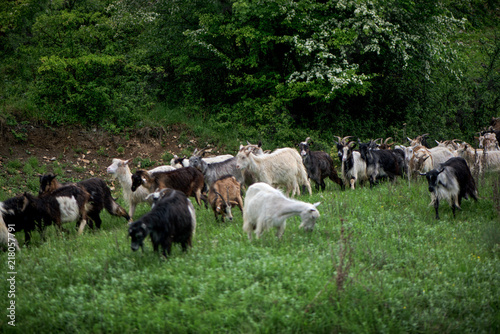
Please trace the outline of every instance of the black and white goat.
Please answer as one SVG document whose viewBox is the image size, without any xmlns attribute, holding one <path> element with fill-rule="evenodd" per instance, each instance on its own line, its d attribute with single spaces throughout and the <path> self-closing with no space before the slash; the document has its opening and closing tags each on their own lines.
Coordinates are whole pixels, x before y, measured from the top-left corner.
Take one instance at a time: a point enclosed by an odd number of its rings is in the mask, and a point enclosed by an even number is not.
<svg viewBox="0 0 500 334">
<path fill-rule="evenodd" d="M 456 157 L 450 159 L 446 162 L 438 169 L 434 169 L 426 173 L 421 173 L 422 176 L 426 176 L 428 183 L 428 189 L 431 194 L 431 205 L 434 205 L 436 215 L 436 219 L 439 219 L 439 204 L 441 200 L 447 200 L 452 208 L 454 218 L 456 208 L 460 209 L 461 202 L 463 198 L 468 199 L 470 197 L 477 201 L 477 190 L 474 179 L 464 158 Z"/>
<path fill-rule="evenodd" d="M 136 221 L 130 224 L 128 233 L 131 238 L 131 250 L 136 251 L 140 246 L 143 250 L 143 243 L 145 238 L 149 235 L 153 245 L 154 251 L 158 253 L 160 245 L 162 248 L 162 253 L 164 257 L 171 254 L 171 248 L 173 243 L 177 243 L 181 244 L 182 250 L 187 251 L 188 246 L 192 246 L 192 239 L 194 235 L 196 226 L 196 219 L 194 207 L 191 202 L 183 192 L 175 190 L 167 189 L 157 201 L 151 210 Z"/>
<path fill-rule="evenodd" d="M 384 150 L 373 149 L 374 145 L 373 140 L 368 143 L 360 143 L 359 147 L 361 158 L 366 162 L 366 174 L 372 188 L 377 180 L 386 177 L 393 181 L 396 176 L 402 176 L 402 169 L 398 161 L 400 160 L 400 156 L 395 154 L 392 150 L 382 149 Z"/>
<path fill-rule="evenodd" d="M 354 150 L 357 143 L 354 141 L 348 141 L 348 137 L 341 138 L 337 137 L 340 140 L 335 144 L 337 145 L 338 155 L 341 162 L 341 173 L 344 183 L 350 184 L 351 189 L 355 189 L 355 183 L 363 183 L 368 179 L 366 171 L 366 163 L 361 157 L 360 152 Z"/>
<path fill-rule="evenodd" d="M 89 202 L 90 202 L 89 210 L 87 213 L 89 220 L 89 225 L 92 229 L 94 221 L 98 230 L 102 223 L 100 216 L 100 212 L 105 209 L 109 214 L 120 217 L 124 217 L 128 223 L 130 217 L 126 211 L 112 197 L 110 188 L 108 186 L 105 181 L 99 178 L 92 178 L 75 183 L 75 185 L 80 187 L 90 194 Z M 66 184 L 59 183 L 54 174 L 46 174 L 44 175 L 40 175 L 40 183 L 39 196 L 43 196 L 51 193 Z"/>
<path fill-rule="evenodd" d="M 28 245 L 31 239 L 31 232 L 41 225 L 37 225 L 35 220 L 36 214 L 30 211 L 28 207 L 28 199 L 23 195 L 19 195 L 8 199 L 3 202 L 0 202 L 0 219 L 5 225 L 6 229 L 9 229 L 16 233 L 24 230 L 25 237 L 23 242 Z"/>
<path fill-rule="evenodd" d="M 305 141 L 299 144 L 299 151 L 301 156 L 309 178 L 315 182 L 316 191 L 320 188 L 324 191 L 326 187 L 324 180 L 328 178 L 339 185 L 344 190 L 344 183 L 339 177 L 335 169 L 332 159 L 328 153 L 321 151 L 311 151 L 309 141 L 311 137 L 307 137 Z"/>
</svg>

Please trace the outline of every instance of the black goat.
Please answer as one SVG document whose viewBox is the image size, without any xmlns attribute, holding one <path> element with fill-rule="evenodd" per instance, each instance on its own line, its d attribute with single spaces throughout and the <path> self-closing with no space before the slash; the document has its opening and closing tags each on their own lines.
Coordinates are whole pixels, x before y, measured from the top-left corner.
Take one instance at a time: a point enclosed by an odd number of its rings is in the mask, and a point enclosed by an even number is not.
<svg viewBox="0 0 500 334">
<path fill-rule="evenodd" d="M 428 189 L 431 194 L 431 204 L 434 204 L 436 219 L 439 219 L 439 202 L 443 199 L 447 200 L 452 208 L 454 218 L 456 208 L 460 209 L 461 202 L 462 198 L 468 199 L 470 197 L 477 201 L 477 190 L 474 179 L 464 158 L 456 157 L 450 159 L 441 165 L 439 169 L 434 169 L 426 173 L 421 173 L 422 176 L 426 176 L 428 183 Z"/>
<path fill-rule="evenodd" d="M 34 217 L 34 213 L 29 211 L 28 205 L 29 203 L 28 199 L 23 195 L 19 195 L 8 199 L 3 202 L 0 202 L 0 210 L 1 220 L 3 220 L 7 228 L 10 227 L 16 233 L 24 230 L 25 235 L 24 244 L 29 244 L 31 237 L 31 232 L 36 229 L 37 225 L 34 219 L 29 218 Z"/>
<path fill-rule="evenodd" d="M 361 157 L 366 163 L 366 172 L 371 188 L 379 178 L 388 177 L 392 180 L 397 176 L 402 176 L 402 169 L 398 161 L 401 157 L 390 150 L 377 150 L 373 149 L 373 140 L 368 143 L 359 144 L 359 148 Z"/>
<path fill-rule="evenodd" d="M 89 219 L 89 225 L 92 229 L 94 221 L 98 230 L 102 223 L 100 216 L 100 212 L 105 209 L 112 215 L 125 218 L 127 222 L 130 221 L 130 217 L 125 209 L 124 209 L 113 199 L 110 188 L 108 186 L 105 181 L 99 178 L 89 178 L 91 179 L 84 180 L 77 183 L 75 185 L 80 187 L 89 193 L 90 197 L 89 201 L 91 205 L 87 213 Z M 50 174 L 40 175 L 40 183 L 39 196 L 43 196 L 51 193 L 55 190 L 67 184 L 61 184 L 56 179 L 56 175 Z"/>
<path fill-rule="evenodd" d="M 169 190 L 157 201 L 152 209 L 138 220 L 130 224 L 128 232 L 131 239 L 131 250 L 136 251 L 140 246 L 143 250 L 143 241 L 149 234 L 155 252 L 159 252 L 159 246 L 162 246 L 162 254 L 166 257 L 171 254 L 171 249 L 172 243 L 180 243 L 183 251 L 186 251 L 188 246 L 192 246 L 192 238 L 194 234 L 196 226 L 196 220 L 194 207 L 185 194 L 180 191 L 174 190 Z"/>
<path fill-rule="evenodd" d="M 335 169 L 333 161 L 328 153 L 321 151 L 311 151 L 309 142 L 310 138 L 309 137 L 304 142 L 299 143 L 299 151 L 301 156 L 309 178 L 315 182 L 316 191 L 320 188 L 324 191 L 326 187 L 324 179 L 329 178 L 343 189 L 345 188 L 343 181 L 339 177 Z"/>
</svg>

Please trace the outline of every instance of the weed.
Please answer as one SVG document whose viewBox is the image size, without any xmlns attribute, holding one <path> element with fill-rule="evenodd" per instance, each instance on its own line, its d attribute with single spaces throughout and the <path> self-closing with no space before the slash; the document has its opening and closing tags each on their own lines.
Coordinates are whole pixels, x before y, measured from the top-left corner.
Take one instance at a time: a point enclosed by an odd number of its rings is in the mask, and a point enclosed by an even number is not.
<svg viewBox="0 0 500 334">
<path fill-rule="evenodd" d="M 134 163 L 138 168 L 147 169 L 154 166 L 156 163 L 156 162 L 151 160 L 149 157 L 145 158 L 136 157 L 133 161 Z"/>
<path fill-rule="evenodd" d="M 107 157 L 109 156 L 105 147 L 100 146 L 98 150 L 97 149 L 96 153 L 101 156 Z"/>
</svg>

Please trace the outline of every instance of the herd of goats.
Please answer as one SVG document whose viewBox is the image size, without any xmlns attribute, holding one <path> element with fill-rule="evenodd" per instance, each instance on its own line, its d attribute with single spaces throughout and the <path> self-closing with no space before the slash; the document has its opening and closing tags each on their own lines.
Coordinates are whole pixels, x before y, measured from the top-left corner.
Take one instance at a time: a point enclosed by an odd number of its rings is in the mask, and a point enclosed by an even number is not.
<svg viewBox="0 0 500 334">
<path fill-rule="evenodd" d="M 101 223 L 100 212 L 105 209 L 112 215 L 127 219 L 132 251 L 143 247 L 143 240 L 150 235 L 155 252 L 161 247 L 164 257 L 171 253 L 172 243 L 179 243 L 184 251 L 191 245 L 196 226 L 196 212 L 189 197 L 193 197 L 199 206 L 211 207 L 217 220 L 233 219 L 231 208 L 238 206 L 243 215 L 243 229 L 251 241 L 253 233 L 258 238 L 271 227 L 276 228 L 278 238 L 283 235 L 287 218 L 300 215 L 303 230 L 312 230 L 319 215 L 317 208 L 320 203 L 311 204 L 292 198 L 304 191 L 312 194 L 310 180 L 314 181 L 317 192 L 325 189 L 325 179 L 329 178 L 342 189 L 367 182 L 372 186 L 384 178 L 426 176 L 437 219 L 440 200 L 448 201 L 455 216 L 455 209 L 460 207 L 462 199 L 478 199 L 474 176 L 489 170 L 500 170 L 500 119 L 493 119 L 491 127 L 479 134 L 477 149 L 468 143 L 451 140 L 440 142 L 433 149 L 426 144 L 427 134 L 410 139 L 407 147 L 379 139 L 363 143 L 350 137 L 337 137 L 336 147 L 341 166 L 338 174 L 333 161 L 327 152 L 310 150 L 310 138 L 299 144 L 299 148 L 281 148 L 271 152 L 264 152 L 261 143 L 241 146 L 236 156 L 228 155 L 205 157 L 206 150 L 196 150 L 189 159 L 175 156 L 170 165 L 161 166 L 150 170 L 139 169 L 132 173 L 129 167 L 130 160 L 114 159 L 106 171 L 121 184 L 124 202 L 128 207 L 128 212 L 115 201 L 105 180 L 93 178 L 74 183 L 60 183 L 53 174 L 40 175 L 40 193 L 36 196 L 26 192 L 0 203 L 0 245 L 11 251 L 20 250 L 14 233 L 25 231 L 25 244 L 29 244 L 32 231 L 37 230 L 43 235 L 46 226 L 55 224 L 61 232 L 64 223 L 77 221 L 78 234 L 83 233 L 85 226 L 100 228 Z M 137 203 L 150 202 L 151 210 L 134 221 L 134 215 Z"/>
</svg>

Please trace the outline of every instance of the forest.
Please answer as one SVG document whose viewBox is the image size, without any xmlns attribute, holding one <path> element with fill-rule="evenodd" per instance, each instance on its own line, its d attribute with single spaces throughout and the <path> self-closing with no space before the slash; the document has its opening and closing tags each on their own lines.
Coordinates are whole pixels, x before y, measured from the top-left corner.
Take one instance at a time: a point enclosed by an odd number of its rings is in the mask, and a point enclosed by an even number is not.
<svg viewBox="0 0 500 334">
<path fill-rule="evenodd" d="M 118 132 L 128 127 L 138 127 L 149 117 L 161 118 L 161 113 L 151 111 L 168 106 L 182 108 L 185 117 L 199 117 L 217 132 L 234 131 L 247 137 L 282 145 L 297 141 L 296 133 L 305 133 L 331 141 L 335 135 L 356 135 L 364 138 L 393 137 L 399 140 L 427 132 L 436 140 L 457 138 L 471 142 L 475 134 L 489 124 L 489 120 L 500 115 L 500 63 L 499 6 L 495 0 L 434 0 L 418 1 L 372 0 L 300 1 L 214 0 L 153 1 L 145 0 L 7 0 L 0 3 L 0 119 L 7 124 L 26 121 L 59 126 L 71 124 L 95 126 Z"/>
</svg>

